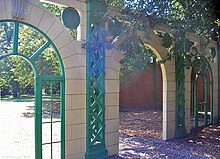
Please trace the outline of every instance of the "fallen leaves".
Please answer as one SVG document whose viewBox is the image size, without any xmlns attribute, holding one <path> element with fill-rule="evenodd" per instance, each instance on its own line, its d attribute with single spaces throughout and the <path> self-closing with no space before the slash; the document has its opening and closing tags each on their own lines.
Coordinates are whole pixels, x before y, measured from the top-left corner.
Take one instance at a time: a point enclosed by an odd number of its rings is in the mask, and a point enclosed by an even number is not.
<svg viewBox="0 0 220 159">
<path fill-rule="evenodd" d="M 120 120 L 119 155 L 111 156 L 110 159 L 135 159 L 158 158 L 169 158 L 206 159 L 218 159 L 220 155 L 220 126 L 210 126 L 199 131 L 191 133 L 191 134 L 184 138 L 178 139 L 174 139 L 166 141 L 162 140 L 162 112 L 145 111 L 139 112 L 120 112 Z"/>
</svg>

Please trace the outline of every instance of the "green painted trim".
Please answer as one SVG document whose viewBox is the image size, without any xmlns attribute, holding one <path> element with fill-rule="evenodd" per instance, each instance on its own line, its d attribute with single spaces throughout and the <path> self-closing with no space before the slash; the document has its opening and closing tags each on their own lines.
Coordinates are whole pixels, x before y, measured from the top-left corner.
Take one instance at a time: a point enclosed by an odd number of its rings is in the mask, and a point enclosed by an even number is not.
<svg viewBox="0 0 220 159">
<path fill-rule="evenodd" d="M 209 62 L 205 57 L 201 56 L 200 56 L 194 62 L 193 61 L 192 72 L 194 71 L 196 77 L 193 79 L 191 79 L 191 83 L 195 86 L 195 90 L 194 88 L 191 93 L 195 94 L 191 100 L 192 101 L 194 101 L 194 107 L 198 107 L 199 103 L 198 102 L 198 92 L 197 87 L 198 78 L 201 77 L 203 82 L 203 98 L 205 103 L 206 103 L 204 106 L 205 115 L 204 116 L 204 120 L 205 126 L 210 124 L 214 123 L 213 114 L 214 113 L 213 110 L 213 75 L 210 63 Z M 198 128 L 198 108 L 196 109 L 194 109 L 194 119 L 195 117 L 193 128 Z M 206 65 L 204 72 L 198 72 L 198 68 L 197 70 L 198 65 L 201 67 L 203 66 L 198 64 L 204 64 Z M 208 123 L 208 104 L 210 105 L 211 116 L 210 123 Z M 208 96 L 207 90 L 208 92 L 208 86 L 210 87 L 210 102 L 211 103 L 207 103 Z M 206 73 L 208 72 L 210 77 L 210 81 L 209 86 L 207 83 L 207 78 Z"/>
<path fill-rule="evenodd" d="M 214 101 L 213 96 L 214 90 L 213 86 L 213 82 L 212 81 L 210 88 L 211 86 L 211 90 L 210 93 L 212 93 L 211 96 L 212 98 L 210 100 L 211 104 L 210 102 L 211 112 L 212 110 L 211 117 L 211 122 L 214 123 L 215 123 L 214 120 L 214 115 L 213 114 L 214 112 L 213 99 Z"/>
<path fill-rule="evenodd" d="M 42 159 L 42 87 L 41 83 L 42 83 L 41 79 L 37 77 L 35 80 L 35 96 L 36 94 L 35 99 L 35 159 Z"/>
<path fill-rule="evenodd" d="M 28 62 L 31 66 L 34 71 L 34 77 L 36 78 L 38 74 L 38 72 L 36 68 L 34 63 L 29 59 L 29 57 L 23 54 L 7 54 L 0 56 L 0 60 L 4 60 L 2 59 L 12 56 L 17 56 L 22 58 Z"/>
<path fill-rule="evenodd" d="M 61 97 L 61 102 L 62 104 L 60 109 L 61 113 L 61 159 L 65 159 L 65 72 L 63 63 L 61 57 L 57 48 L 55 45 L 45 33 L 34 26 L 30 24 L 20 21 L 8 19 L 4 19 L 6 20 L 0 20 L 0 24 L 2 22 L 13 22 L 15 25 L 15 27 L 13 35 L 14 36 L 13 43 L 13 54 L 8 54 L 0 56 L 0 60 L 7 57 L 12 56 L 19 56 L 25 59 L 32 67 L 34 71 L 35 87 L 34 86 L 35 98 L 35 158 L 37 159 L 41 159 L 42 157 L 42 104 L 42 82 L 45 81 L 60 81 Z M 34 29 L 43 35 L 47 40 L 47 41 L 31 58 L 25 55 L 18 53 L 18 42 L 19 24 L 23 24 L 28 26 Z M 56 53 L 61 69 L 61 76 L 44 76 L 38 75 L 38 72 L 33 61 L 37 56 L 39 56 L 41 52 L 49 46 L 51 44 Z"/>
<path fill-rule="evenodd" d="M 56 53 L 61 67 L 62 75 L 63 76 L 65 77 L 65 74 L 63 62 L 61 57 L 57 48 L 53 42 L 43 31 L 39 29 L 35 26 L 25 22 L 16 20 L 8 19 L 3 19 L 5 20 L 0 20 L 0 24 L 2 22 L 18 22 L 22 24 L 26 25 L 36 30 L 44 36 L 47 40 L 51 42 L 51 44 L 54 49 Z"/>
<path fill-rule="evenodd" d="M 41 76 L 39 75 L 38 77 L 45 81 L 64 81 L 64 77 L 60 76 L 50 76 L 52 75 L 48 76 Z"/>
<path fill-rule="evenodd" d="M 218 64 L 218 122 L 220 125 L 220 42 L 217 42 L 217 56 L 218 60 L 217 58 Z"/>
<path fill-rule="evenodd" d="M 17 46 L 18 42 L 18 38 L 19 28 L 19 23 L 20 22 L 16 21 L 13 23 L 15 24 L 14 27 L 13 38 L 14 36 L 13 41 L 13 54 L 17 54 L 18 52 L 18 44 Z"/>
<path fill-rule="evenodd" d="M 184 64 L 184 60 L 182 56 L 178 55 L 175 59 L 175 67 L 176 85 L 176 111 L 175 122 L 176 120 L 175 129 L 175 138 L 181 138 L 186 136 L 187 135 L 187 131 L 185 125 L 185 73 L 184 75 L 185 69 Z"/>
<path fill-rule="evenodd" d="M 51 41 L 48 41 L 38 49 L 30 58 L 31 61 L 35 60 L 35 58 L 39 56 L 51 43 Z"/>
<path fill-rule="evenodd" d="M 88 159 L 89 159 L 86 154 L 88 153 L 90 149 L 89 145 L 90 141 L 90 118 L 89 113 L 90 115 L 89 108 L 91 102 L 90 99 L 90 93 L 89 95 L 90 89 L 90 81 L 89 79 L 91 75 L 90 72 L 90 59 L 89 55 L 90 53 L 88 49 L 86 49 L 86 151 L 85 158 Z M 90 30 L 90 4 L 88 1 L 86 4 L 86 13 L 87 11 L 86 20 L 87 18 L 86 24 L 87 28 L 86 26 L 86 44 L 89 45 L 90 45 L 90 39 L 89 41 L 90 34 L 89 36 Z"/>
<path fill-rule="evenodd" d="M 194 122 L 194 128 L 197 128 L 198 126 L 198 112 L 197 114 L 198 110 L 198 105 L 197 90 L 197 83 L 195 83 L 194 86 L 194 93 L 193 91 L 194 97 L 194 103 L 193 108 L 194 106 L 194 119 L 195 117 Z"/>
<path fill-rule="evenodd" d="M 105 140 L 105 48 L 99 48 L 99 50 L 94 51 L 90 46 L 91 41 L 90 41 L 93 34 L 91 28 L 91 24 L 95 27 L 94 31 L 99 31 L 101 24 L 98 27 L 97 22 L 99 19 L 94 18 L 94 14 L 101 13 L 95 8 L 104 9 L 101 7 L 106 7 L 105 5 L 96 7 L 100 4 L 95 1 L 87 1 L 86 6 L 87 13 L 86 42 L 86 99 L 86 148 L 85 159 L 108 159 L 108 154 L 106 149 Z M 95 120 L 92 124 L 92 119 L 93 117 Z M 102 58 L 99 60 L 96 58 L 98 57 Z M 92 81 L 94 85 L 92 87 Z"/>
<path fill-rule="evenodd" d="M 53 118 L 52 120 L 53 114 L 52 115 L 53 111 L 52 105 L 53 99 L 53 82 L 54 81 L 50 82 L 50 119 L 51 125 L 50 123 L 51 133 L 50 135 L 51 139 L 50 137 L 51 141 L 50 142 L 52 143 L 53 142 L 53 138 L 52 135 L 53 129 L 52 125 L 54 124 L 52 124 Z M 50 144 L 51 146 L 51 151 L 50 149 L 51 153 L 51 157 L 50 158 L 52 159 L 53 157 L 52 148 L 53 150 L 53 144 Z"/>
<path fill-rule="evenodd" d="M 66 129 L 65 124 L 65 81 L 61 81 L 63 82 L 60 82 L 60 89 L 62 90 L 60 96 L 61 94 L 61 111 L 60 109 L 61 115 L 61 152 L 60 156 L 61 154 L 61 159 L 65 159 L 65 140 L 66 142 L 65 137 L 65 127 Z"/>
</svg>

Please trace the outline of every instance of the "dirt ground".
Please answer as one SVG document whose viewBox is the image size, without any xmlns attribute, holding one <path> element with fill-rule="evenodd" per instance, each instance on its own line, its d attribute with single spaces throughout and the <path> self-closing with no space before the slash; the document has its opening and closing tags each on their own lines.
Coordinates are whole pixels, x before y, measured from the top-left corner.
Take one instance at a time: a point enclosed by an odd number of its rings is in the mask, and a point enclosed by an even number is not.
<svg viewBox="0 0 220 159">
<path fill-rule="evenodd" d="M 152 112 L 146 112 L 120 112 L 120 134 L 119 141 L 120 139 L 119 150 L 119 155 L 109 157 L 112 159 L 146 159 L 150 158 L 157 159 L 165 158 L 176 159 L 220 159 L 220 126 L 210 126 L 201 130 L 196 133 L 193 133 L 184 138 L 178 139 L 174 139 L 166 141 L 161 140 L 162 136 L 162 116 L 161 112 Z"/>
<path fill-rule="evenodd" d="M 119 155 L 109 157 L 112 159 L 132 159 L 163 158 L 204 159 L 220 159 L 220 126 L 211 126 L 181 139 L 174 139 L 167 141 L 161 140 L 162 136 L 162 116 L 161 112 L 146 111 L 144 112 L 120 112 L 120 148 Z M 1 120 L 0 129 L 0 159 L 11 159 L 15 158 L 24 159 L 34 159 L 34 118 L 26 115 L 27 114 L 32 114 L 33 102 L 0 102 L 0 122 Z M 50 158 L 50 145 L 48 149 L 44 148 L 43 154 L 45 159 Z M 59 159 L 59 146 L 55 146 L 53 151 L 58 154 L 53 156 L 58 159 Z M 49 140 L 51 136 L 43 133 L 43 140 Z M 44 132 L 50 132 L 50 127 L 45 127 Z M 58 131 L 54 133 L 54 138 L 60 136 Z M 53 129 L 59 130 L 59 126 Z"/>
</svg>

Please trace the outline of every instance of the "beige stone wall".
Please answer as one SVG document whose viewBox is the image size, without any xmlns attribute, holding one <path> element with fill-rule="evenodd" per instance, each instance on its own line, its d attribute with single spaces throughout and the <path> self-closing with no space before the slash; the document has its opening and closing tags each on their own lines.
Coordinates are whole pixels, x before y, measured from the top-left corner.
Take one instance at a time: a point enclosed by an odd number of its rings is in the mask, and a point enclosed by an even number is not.
<svg viewBox="0 0 220 159">
<path fill-rule="evenodd" d="M 106 82 L 105 80 L 106 89 L 105 100 L 106 110 L 105 115 L 106 113 L 106 122 L 105 120 L 106 126 L 105 132 L 106 134 L 105 136 L 106 140 L 106 144 L 108 151 L 108 155 L 110 155 L 117 154 L 119 149 L 119 131 L 118 133 L 119 127 L 119 82 L 120 64 L 119 62 L 122 57 L 120 53 L 113 49 L 114 50 L 106 50 L 106 59 L 105 64 L 106 62 L 106 69 L 105 67 L 106 73 Z"/>
<path fill-rule="evenodd" d="M 27 9 L 27 15 L 23 21 L 36 27 L 43 31 L 54 43 L 58 49 L 62 59 L 64 66 L 65 70 L 66 86 L 65 90 L 66 108 L 66 159 L 77 159 L 84 158 L 85 150 L 85 130 L 86 116 L 85 111 L 86 106 L 85 102 L 86 96 L 86 83 L 85 85 L 86 77 L 86 63 L 85 50 L 81 49 L 81 40 L 85 39 L 85 8 L 85 4 L 78 1 L 70 1 L 70 5 L 79 7 L 80 15 L 84 16 L 84 20 L 82 22 L 81 20 L 80 31 L 84 33 L 77 32 L 80 36 L 76 39 L 73 39 L 67 30 L 57 17 L 56 18 L 53 14 L 48 12 L 45 8 L 39 6 L 39 2 L 36 0 L 28 0 Z M 11 0 L 0 0 L 0 19 L 12 19 L 11 12 Z"/>
<path fill-rule="evenodd" d="M 163 81 L 163 139 L 166 140 L 173 138 L 174 138 L 175 132 L 175 117 L 176 105 L 175 101 L 176 95 L 175 96 L 176 91 L 175 72 L 175 62 L 176 61 L 172 60 L 171 61 L 167 61 L 165 64 L 161 64 L 161 68 Z M 146 45 L 147 46 L 152 49 L 158 58 L 158 59 L 162 60 L 166 58 L 167 53 L 168 53 L 166 49 L 161 45 L 162 43 L 161 39 L 154 33 L 154 29 L 150 29 L 147 33 L 140 33 L 140 37 L 141 36 L 143 41 Z M 165 30 L 167 29 L 165 28 L 161 28 Z"/>
<path fill-rule="evenodd" d="M 218 121 L 218 65 L 217 61 L 218 57 L 218 53 L 214 60 L 214 62 L 209 62 L 210 65 L 212 70 L 213 78 L 213 121 L 215 125 Z M 214 47 L 216 49 L 216 53 L 218 52 L 217 50 L 217 46 L 216 42 L 212 41 L 211 41 L 208 46 L 209 47 Z"/>
<path fill-rule="evenodd" d="M 66 159 L 83 159 L 85 155 L 86 140 L 86 61 L 85 50 L 81 48 L 82 40 L 85 40 L 86 36 L 86 7 L 85 0 L 49 0 L 52 2 L 74 7 L 79 11 L 81 17 L 81 21 L 80 25 L 77 29 L 78 33 L 77 39 L 73 39 L 67 30 L 60 21 L 60 20 L 39 5 L 38 0 L 28 0 L 27 15 L 24 21 L 39 28 L 53 40 L 62 58 L 65 67 L 66 87 L 66 137 Z M 106 50 L 106 96 L 105 94 L 106 108 L 105 112 L 106 114 L 106 136 L 106 143 L 109 155 L 112 155 L 118 153 L 119 143 L 119 135 L 118 131 L 119 119 L 119 82 L 120 64 L 119 62 L 122 57 L 116 50 Z M 161 65 L 163 80 L 163 139 L 167 140 L 173 138 L 175 133 L 175 100 L 176 94 L 175 69 L 175 65 L 174 61 L 169 61 Z M 142 33 L 141 36 L 146 45 L 152 49 L 159 59 L 165 59 L 167 52 L 167 50 L 161 46 L 161 40 L 152 32 L 155 30 L 150 30 L 148 35 Z M 185 84 L 186 92 L 185 101 L 186 99 L 185 111 L 186 125 L 188 134 L 190 130 L 189 122 L 190 98 L 190 77 L 191 71 L 186 69 L 185 77 L 186 75 Z M 11 0 L 0 0 L 0 19 L 12 19 L 11 14 Z M 215 110 L 214 117 L 217 118 L 218 103 L 217 88 L 217 62 L 216 62 L 211 64 L 214 76 L 214 112 Z M 165 27 L 157 26 L 157 29 L 168 30 Z"/>
</svg>

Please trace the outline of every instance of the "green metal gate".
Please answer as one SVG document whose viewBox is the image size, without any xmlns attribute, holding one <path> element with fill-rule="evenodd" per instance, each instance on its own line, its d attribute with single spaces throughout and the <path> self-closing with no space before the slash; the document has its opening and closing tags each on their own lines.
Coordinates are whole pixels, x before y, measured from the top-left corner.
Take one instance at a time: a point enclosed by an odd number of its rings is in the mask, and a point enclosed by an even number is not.
<svg viewBox="0 0 220 159">
<path fill-rule="evenodd" d="M 57 49 L 51 40 L 41 31 L 37 28 L 26 23 L 14 20 L 0 20 L 0 60 L 4 60 L 6 58 L 10 56 L 16 56 L 20 57 L 24 59 L 31 65 L 34 72 L 35 108 L 35 159 L 65 159 L 65 97 L 64 93 L 65 83 L 64 68 L 59 54 Z"/>
<path fill-rule="evenodd" d="M 202 56 L 199 56 L 194 60 L 192 69 L 191 80 L 191 107 L 190 111 L 191 119 L 191 129 L 195 129 L 199 127 L 205 126 L 212 123 L 213 117 L 213 77 L 211 68 L 206 58 Z"/>
</svg>

